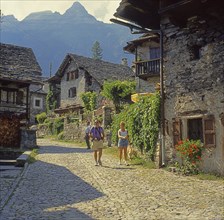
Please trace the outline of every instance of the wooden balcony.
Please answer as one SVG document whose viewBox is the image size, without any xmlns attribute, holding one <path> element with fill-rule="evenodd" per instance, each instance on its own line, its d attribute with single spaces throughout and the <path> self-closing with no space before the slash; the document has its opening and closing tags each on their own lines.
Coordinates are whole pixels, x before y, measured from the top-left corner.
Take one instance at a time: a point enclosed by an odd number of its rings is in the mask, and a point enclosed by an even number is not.
<svg viewBox="0 0 224 220">
<path fill-rule="evenodd" d="M 136 68 L 136 76 L 144 79 L 152 76 L 159 76 L 160 72 L 160 59 L 152 59 L 154 60 L 145 61 L 135 62 Z"/>
</svg>

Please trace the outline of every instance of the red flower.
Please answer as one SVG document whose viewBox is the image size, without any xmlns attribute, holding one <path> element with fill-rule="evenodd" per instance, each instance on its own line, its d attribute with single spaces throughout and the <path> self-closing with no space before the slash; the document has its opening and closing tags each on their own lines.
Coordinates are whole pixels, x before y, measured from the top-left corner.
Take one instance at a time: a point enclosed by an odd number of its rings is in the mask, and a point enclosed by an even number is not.
<svg viewBox="0 0 224 220">
<path fill-rule="evenodd" d="M 178 145 L 182 145 L 183 143 L 182 139 L 181 141 L 178 141 Z"/>
</svg>

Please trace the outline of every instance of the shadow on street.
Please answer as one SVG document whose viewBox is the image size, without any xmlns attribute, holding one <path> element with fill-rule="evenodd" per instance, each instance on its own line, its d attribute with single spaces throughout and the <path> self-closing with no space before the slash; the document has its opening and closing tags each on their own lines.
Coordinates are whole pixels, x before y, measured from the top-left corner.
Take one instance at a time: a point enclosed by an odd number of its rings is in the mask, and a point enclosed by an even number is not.
<svg viewBox="0 0 224 220">
<path fill-rule="evenodd" d="M 66 147 L 54 145 L 47 145 L 46 147 L 45 145 L 43 149 L 42 146 L 38 146 L 41 148 L 41 152 L 40 150 L 39 154 L 58 154 L 63 153 L 61 154 L 74 153 L 88 153 L 92 152 L 92 150 L 84 148 L 78 147 Z M 64 143 L 60 144 L 63 145 L 63 144 Z"/>
</svg>

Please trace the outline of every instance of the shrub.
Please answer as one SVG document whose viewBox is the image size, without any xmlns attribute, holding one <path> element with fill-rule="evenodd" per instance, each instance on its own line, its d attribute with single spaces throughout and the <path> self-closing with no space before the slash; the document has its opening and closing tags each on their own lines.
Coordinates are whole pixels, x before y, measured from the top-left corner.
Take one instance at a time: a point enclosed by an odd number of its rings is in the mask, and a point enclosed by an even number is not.
<svg viewBox="0 0 224 220">
<path fill-rule="evenodd" d="M 58 117 L 54 119 L 54 134 L 58 134 L 57 135 L 61 132 L 63 131 L 64 127 L 64 118 L 62 117 Z"/>
<path fill-rule="evenodd" d="M 44 112 L 41 113 L 36 115 L 36 117 L 38 124 L 43 124 L 47 117 L 47 114 Z"/>
<path fill-rule="evenodd" d="M 198 167 L 200 160 L 201 162 L 202 153 L 204 149 L 202 142 L 199 140 L 193 140 L 185 139 L 187 140 L 182 140 L 178 142 L 179 143 L 175 146 L 177 153 L 177 155 L 180 156 L 183 162 L 182 166 L 180 166 L 180 170 L 185 174 L 190 174 L 190 173 L 194 174 L 198 173 Z"/>
<path fill-rule="evenodd" d="M 48 129 L 51 134 L 55 133 L 53 131 L 54 124 L 54 120 L 49 118 L 46 118 L 44 122 L 44 123 L 48 128 Z"/>
<path fill-rule="evenodd" d="M 63 131 L 59 133 L 57 137 L 59 141 L 60 140 L 63 140 L 64 138 L 64 132 Z"/>
</svg>

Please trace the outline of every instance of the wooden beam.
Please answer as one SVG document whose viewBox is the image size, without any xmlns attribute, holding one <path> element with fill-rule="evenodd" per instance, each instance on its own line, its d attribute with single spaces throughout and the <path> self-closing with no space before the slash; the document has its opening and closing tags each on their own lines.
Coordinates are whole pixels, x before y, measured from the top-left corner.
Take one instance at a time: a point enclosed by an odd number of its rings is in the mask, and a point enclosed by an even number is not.
<svg viewBox="0 0 224 220">
<path fill-rule="evenodd" d="M 26 117 L 29 122 L 30 117 L 29 104 L 29 86 L 27 86 L 26 93 L 27 91 L 26 98 Z"/>
</svg>

